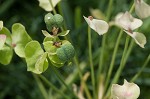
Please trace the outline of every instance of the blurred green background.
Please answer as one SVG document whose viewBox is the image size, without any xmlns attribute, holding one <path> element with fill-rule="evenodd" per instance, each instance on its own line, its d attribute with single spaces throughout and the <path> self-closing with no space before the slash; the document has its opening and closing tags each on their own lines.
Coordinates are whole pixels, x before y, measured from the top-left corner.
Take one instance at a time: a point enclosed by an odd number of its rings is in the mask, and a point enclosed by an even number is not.
<svg viewBox="0 0 150 99">
<path fill-rule="evenodd" d="M 107 8 L 109 0 L 62 0 L 56 8 L 58 12 L 64 16 L 65 22 L 67 29 L 71 30 L 70 34 L 70 38 L 74 46 L 75 46 L 76 52 L 79 57 L 79 62 L 84 62 L 88 61 L 87 34 L 87 25 L 83 19 L 83 15 L 87 16 L 90 15 L 89 8 L 97 8 L 106 13 Z M 0 99 L 44 99 L 31 73 L 26 71 L 26 64 L 24 60 L 19 58 L 18 56 L 14 54 L 13 58 L 10 64 L 6 66 L 0 64 Z M 46 29 L 45 24 L 43 18 L 47 12 L 40 8 L 37 0 L 0 0 L 0 20 L 3 20 L 4 26 L 11 30 L 12 24 L 18 22 L 24 25 L 27 31 L 32 38 L 42 43 L 44 37 L 41 32 L 41 30 Z M 147 56 L 150 54 L 150 18 L 144 19 L 144 25 L 140 28 L 140 32 L 144 33 L 147 38 L 147 43 L 144 50 L 137 45 L 135 45 L 124 70 L 122 73 L 121 78 L 119 82 L 121 85 L 124 78 L 130 80 L 135 73 L 139 70 Z M 141 75 L 135 82 L 140 86 L 141 90 L 141 94 L 139 99 L 150 99 L 150 62 L 147 67 L 146 67 Z M 108 33 L 106 51 L 104 61 L 107 69 L 108 68 L 111 58 L 114 46 L 119 29 L 115 27 L 111 27 Z M 115 15 L 120 12 L 123 12 L 129 9 L 134 0 L 114 0 L 112 10 L 111 19 L 114 19 Z M 99 59 L 99 47 L 101 43 L 102 36 L 100 36 L 92 31 L 93 58 L 95 66 L 96 71 Z M 121 59 L 122 53 L 124 47 L 125 37 L 123 37 L 119 47 L 115 64 L 115 68 L 113 72 L 114 74 L 117 69 Z M 48 69 L 44 74 L 51 82 L 55 83 L 58 88 L 60 85 L 52 70 Z M 60 73 L 65 77 L 71 74 L 71 72 L 76 68 L 73 63 L 71 66 L 66 66 L 59 69 Z M 75 78 L 75 83 L 79 85 L 79 77 Z M 90 70 L 88 65 L 87 65 L 84 73 Z M 54 94 L 50 88 L 49 90 L 50 93 Z M 147 0 L 147 3 L 150 4 L 150 0 Z M 137 17 L 134 12 L 133 14 Z"/>
</svg>

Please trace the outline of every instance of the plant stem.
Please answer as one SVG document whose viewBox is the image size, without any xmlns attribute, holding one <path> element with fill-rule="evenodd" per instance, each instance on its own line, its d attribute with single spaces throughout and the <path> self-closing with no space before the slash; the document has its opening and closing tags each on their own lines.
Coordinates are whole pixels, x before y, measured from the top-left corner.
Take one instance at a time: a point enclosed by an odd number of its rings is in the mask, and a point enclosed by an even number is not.
<svg viewBox="0 0 150 99">
<path fill-rule="evenodd" d="M 129 40 L 129 36 L 127 36 L 126 39 L 125 45 L 123 53 L 119 67 L 110 85 L 106 94 L 106 97 L 110 95 L 110 91 L 111 87 L 112 84 L 117 83 L 118 80 L 123 69 L 125 65 L 122 64 L 124 64 L 124 60 L 128 49 Z"/>
<path fill-rule="evenodd" d="M 123 33 L 123 30 L 121 30 L 117 39 L 115 47 L 113 53 L 111 61 L 108 72 L 108 74 L 106 79 L 104 91 L 106 91 L 107 87 L 109 83 L 110 78 L 114 65 L 115 59 L 118 49 L 119 43 Z"/>
<path fill-rule="evenodd" d="M 105 91 L 106 91 L 110 78 L 114 65 L 116 54 L 116 53 L 118 49 L 119 44 L 123 31 L 124 30 L 121 30 L 117 39 L 117 40 L 114 50 L 111 62 L 110 67 L 108 73 L 108 75 L 106 79 L 106 84 L 104 90 Z M 134 42 L 133 44 L 133 39 L 130 45 L 129 49 L 126 56 L 125 55 L 124 62 L 123 61 L 122 65 L 125 65 L 125 61 L 126 61 L 132 49 Z M 134 2 L 131 7 L 129 12 L 130 12 L 131 14 L 134 9 Z"/>
<path fill-rule="evenodd" d="M 80 67 L 76 56 L 74 57 L 74 61 L 78 69 L 79 76 L 83 85 L 86 95 L 88 98 L 88 99 L 92 99 L 91 95 L 84 80 L 83 77 L 82 72 Z"/>
<path fill-rule="evenodd" d="M 134 6 L 135 8 L 134 2 L 133 0 L 133 3 L 129 11 L 131 14 L 134 10 Z"/>
<path fill-rule="evenodd" d="M 102 49 L 100 49 L 100 61 L 99 61 L 99 65 L 98 65 L 99 67 L 98 67 L 98 73 L 97 73 L 97 84 L 99 84 L 99 75 L 101 75 L 101 72 L 102 71 L 104 66 L 103 66 L 104 52 L 105 52 L 106 38 L 107 35 L 105 34 L 105 35 L 104 34 L 102 39 Z M 109 5 L 108 5 L 107 13 L 106 13 L 107 19 L 106 20 L 109 21 L 112 10 L 113 0 L 109 0 Z M 97 85 L 98 87 L 99 85 Z M 97 96 L 99 96 L 97 95 Z M 98 94 L 98 93 L 97 93 Z"/>
<path fill-rule="evenodd" d="M 123 53 L 119 67 L 113 79 L 112 83 L 116 83 L 118 80 L 123 69 L 125 65 L 123 65 L 124 63 L 126 54 L 128 49 L 129 39 L 130 39 L 128 35 L 126 38 L 126 40 L 125 45 Z"/>
<path fill-rule="evenodd" d="M 103 68 L 103 60 L 105 47 L 106 37 L 106 33 L 104 36 L 103 34 L 102 43 L 102 50 L 100 47 L 100 58 L 98 67 L 97 80 L 99 83 L 99 75 L 100 75 Z"/>
<path fill-rule="evenodd" d="M 57 14 L 52 2 L 52 0 L 49 0 L 49 2 L 52 8 L 54 14 Z"/>
<path fill-rule="evenodd" d="M 64 86 L 71 92 L 72 92 L 73 95 L 76 96 L 73 91 L 74 90 L 71 90 L 67 84 L 66 84 L 61 76 L 56 68 L 52 65 L 51 66 L 51 67 L 54 72 L 58 78 L 61 83 L 63 83 Z"/>
<path fill-rule="evenodd" d="M 48 95 L 45 88 L 44 87 L 42 83 L 38 77 L 37 75 L 32 73 L 32 74 L 36 81 L 40 90 L 42 94 L 45 99 L 48 99 Z"/>
<path fill-rule="evenodd" d="M 48 85 L 49 85 L 49 87 L 56 91 L 56 92 L 60 94 L 66 99 L 70 99 L 68 96 L 63 93 L 56 87 L 49 81 L 42 75 L 39 75 L 40 78 Z"/>
<path fill-rule="evenodd" d="M 142 69 L 141 67 L 140 72 L 139 70 L 137 74 L 135 74 L 135 75 L 131 80 L 131 82 L 134 82 L 139 76 L 147 65 L 149 63 L 150 59 L 150 53 L 149 55 L 142 66 Z"/>
<path fill-rule="evenodd" d="M 131 40 L 131 42 L 126 52 L 126 55 L 124 56 L 124 61 L 122 62 L 121 67 L 124 67 L 126 63 L 127 60 L 132 50 L 134 45 L 134 39 Z M 110 96 L 110 89 L 111 89 L 111 84 L 114 84 L 112 83 L 110 84 L 109 88 L 106 94 L 107 94 L 107 97 Z M 115 82 L 114 83 L 116 83 L 118 80 Z M 122 68 L 122 69 L 124 69 Z M 120 67 L 120 66 L 119 66 Z M 120 75 L 120 74 L 119 74 Z"/>
<path fill-rule="evenodd" d="M 109 21 L 112 10 L 113 0 L 109 0 L 109 3 L 106 15 L 107 15 L 107 21 Z"/>
<path fill-rule="evenodd" d="M 91 38 L 91 30 L 89 26 L 88 28 L 88 39 L 89 53 L 89 57 L 90 65 L 91 73 L 91 77 L 93 89 L 93 95 L 94 99 L 96 99 L 96 95 L 95 91 L 97 90 L 95 90 L 96 86 L 95 88 L 95 82 L 94 69 L 92 57 L 92 51 Z"/>
<path fill-rule="evenodd" d="M 98 83 L 99 82 L 98 78 L 99 80 L 99 75 L 100 75 L 103 68 L 103 60 L 105 47 L 106 39 L 106 35 L 107 34 L 103 35 L 102 42 L 102 49 L 100 49 L 100 59 L 98 67 L 99 65 L 98 69 L 97 78 Z M 107 19 L 105 20 L 109 21 L 111 13 L 112 8 L 113 0 L 110 0 L 109 3 L 106 15 L 107 17 Z"/>
</svg>

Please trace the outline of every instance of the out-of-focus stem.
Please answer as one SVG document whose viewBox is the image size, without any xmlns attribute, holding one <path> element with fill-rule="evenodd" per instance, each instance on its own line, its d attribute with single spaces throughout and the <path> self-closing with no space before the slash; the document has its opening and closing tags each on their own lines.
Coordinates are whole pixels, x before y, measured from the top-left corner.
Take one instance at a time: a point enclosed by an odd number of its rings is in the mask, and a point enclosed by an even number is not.
<svg viewBox="0 0 150 99">
<path fill-rule="evenodd" d="M 131 82 L 134 82 L 139 76 L 145 68 L 149 62 L 150 60 L 150 53 L 149 55 L 142 66 L 142 68 L 138 71 L 137 75 L 136 73 L 135 75 L 131 80 Z"/>
<path fill-rule="evenodd" d="M 96 92 L 95 88 L 96 90 L 95 84 L 95 80 L 94 71 L 94 67 L 92 57 L 92 51 L 91 38 L 91 30 L 89 26 L 88 28 L 88 38 L 89 52 L 89 59 L 91 72 L 91 77 L 93 89 L 93 95 L 94 99 L 96 99 L 96 95 L 95 90 Z"/>
</svg>

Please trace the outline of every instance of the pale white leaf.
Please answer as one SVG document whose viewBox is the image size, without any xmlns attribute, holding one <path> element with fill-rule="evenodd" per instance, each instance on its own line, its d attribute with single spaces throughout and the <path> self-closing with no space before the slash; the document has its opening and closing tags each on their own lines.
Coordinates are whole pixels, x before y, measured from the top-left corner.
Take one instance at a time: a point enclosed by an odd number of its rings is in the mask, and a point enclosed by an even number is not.
<svg viewBox="0 0 150 99">
<path fill-rule="evenodd" d="M 94 19 L 92 19 L 92 20 L 84 16 L 83 16 L 87 23 L 88 23 L 89 27 L 96 31 L 99 35 L 102 35 L 107 32 L 109 27 L 108 23 L 102 20 Z"/>
<path fill-rule="evenodd" d="M 3 21 L 0 21 L 0 32 L 2 30 L 3 26 Z"/>
<path fill-rule="evenodd" d="M 136 84 L 127 82 L 128 81 L 124 80 L 124 84 L 123 85 L 113 84 L 111 90 L 111 94 L 113 99 L 137 99 L 139 97 L 140 93 L 140 89 Z"/>
<path fill-rule="evenodd" d="M 146 4 L 143 0 L 134 0 L 135 6 L 135 11 L 138 17 L 144 19 L 142 18 L 146 18 L 150 16 L 150 5 Z"/>
<path fill-rule="evenodd" d="M 140 47 L 144 48 L 144 46 L 146 43 L 146 38 L 144 34 L 143 33 L 135 32 L 131 32 L 133 33 L 126 31 L 125 31 L 127 34 L 131 36 Z"/>
<path fill-rule="evenodd" d="M 0 34 L 0 49 L 2 49 L 5 43 L 6 39 L 6 35 L 4 34 Z"/>
<path fill-rule="evenodd" d="M 126 11 L 117 21 L 119 22 L 117 22 L 119 26 L 120 26 L 126 30 L 134 30 L 141 26 L 143 23 L 140 19 L 134 18 L 130 13 Z"/>
<path fill-rule="evenodd" d="M 52 11 L 52 7 L 49 0 L 38 0 L 39 2 L 39 6 L 45 10 L 48 11 Z M 53 5 L 53 7 L 54 7 L 62 0 L 51 0 Z"/>
</svg>

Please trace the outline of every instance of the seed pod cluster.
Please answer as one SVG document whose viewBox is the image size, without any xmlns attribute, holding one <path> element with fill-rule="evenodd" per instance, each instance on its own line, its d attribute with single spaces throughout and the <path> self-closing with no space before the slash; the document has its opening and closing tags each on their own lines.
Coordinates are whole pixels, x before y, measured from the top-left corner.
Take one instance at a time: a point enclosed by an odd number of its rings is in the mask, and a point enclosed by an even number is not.
<svg viewBox="0 0 150 99">
<path fill-rule="evenodd" d="M 51 32 L 53 28 L 53 27 L 58 28 L 60 28 L 63 24 L 63 20 L 64 20 L 62 16 L 59 14 L 57 14 L 53 15 L 52 13 L 48 13 L 47 15 L 46 13 L 44 20 L 46 24 L 46 26 L 49 32 L 50 31 Z"/>
</svg>

